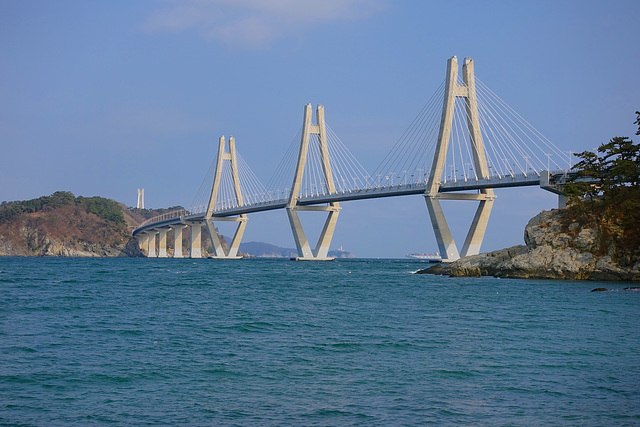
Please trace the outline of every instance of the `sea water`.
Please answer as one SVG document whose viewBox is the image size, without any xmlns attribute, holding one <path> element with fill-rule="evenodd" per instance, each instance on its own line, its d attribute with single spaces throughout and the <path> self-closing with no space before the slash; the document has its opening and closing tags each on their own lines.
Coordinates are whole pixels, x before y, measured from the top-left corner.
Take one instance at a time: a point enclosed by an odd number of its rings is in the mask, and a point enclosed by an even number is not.
<svg viewBox="0 0 640 427">
<path fill-rule="evenodd" d="M 103 424 L 224 425 L 640 425 L 640 292 L 621 289 L 630 284 L 443 277 L 411 273 L 429 264 L 410 260 L 355 260 L 313 263 L 282 260 L 126 259 L 0 258 L 0 425 L 99 425 Z M 589 292 L 601 286 L 617 289 L 609 292 Z"/>
</svg>

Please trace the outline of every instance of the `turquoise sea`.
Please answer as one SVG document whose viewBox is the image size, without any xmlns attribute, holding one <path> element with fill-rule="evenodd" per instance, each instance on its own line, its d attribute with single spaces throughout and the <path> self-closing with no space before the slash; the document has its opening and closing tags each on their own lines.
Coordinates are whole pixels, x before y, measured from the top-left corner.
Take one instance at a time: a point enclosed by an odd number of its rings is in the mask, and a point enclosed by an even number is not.
<svg viewBox="0 0 640 427">
<path fill-rule="evenodd" d="M 459 278 L 410 274 L 428 264 L 410 260 L 354 260 L 317 263 L 257 259 L 241 261 L 138 259 L 0 258 L 0 424 L 5 425 L 317 425 L 387 426 L 392 425 L 640 425 L 640 292 L 621 289 L 630 284 Z M 588 292 L 600 286 L 617 289 L 609 292 Z"/>
</svg>

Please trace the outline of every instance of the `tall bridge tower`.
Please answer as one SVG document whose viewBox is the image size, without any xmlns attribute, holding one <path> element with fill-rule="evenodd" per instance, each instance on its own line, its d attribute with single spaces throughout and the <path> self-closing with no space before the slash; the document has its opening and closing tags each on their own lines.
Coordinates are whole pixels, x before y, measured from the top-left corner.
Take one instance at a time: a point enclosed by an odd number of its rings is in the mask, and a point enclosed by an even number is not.
<svg viewBox="0 0 640 427">
<path fill-rule="evenodd" d="M 486 229 L 489 217 L 495 197 L 493 189 L 482 189 L 477 193 L 441 193 L 440 188 L 451 134 L 456 98 L 464 98 L 470 147 L 472 153 L 475 169 L 481 179 L 489 178 L 489 173 L 479 121 L 473 61 L 471 58 L 465 58 L 462 70 L 463 74 L 463 84 L 458 83 L 458 68 L 457 56 L 448 60 L 444 99 L 439 132 L 434 159 L 427 184 L 427 189 L 424 194 L 440 253 L 444 261 L 450 262 L 466 256 L 478 254 Z M 462 248 L 463 252 L 459 253 L 440 204 L 440 200 L 453 200 L 480 201 L 479 205 Z"/>
</svg>

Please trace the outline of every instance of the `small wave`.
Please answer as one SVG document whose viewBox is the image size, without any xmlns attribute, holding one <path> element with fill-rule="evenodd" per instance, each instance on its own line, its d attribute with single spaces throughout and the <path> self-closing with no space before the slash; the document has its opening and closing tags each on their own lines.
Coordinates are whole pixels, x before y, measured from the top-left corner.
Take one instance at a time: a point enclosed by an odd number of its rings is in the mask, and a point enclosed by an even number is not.
<svg viewBox="0 0 640 427">
<path fill-rule="evenodd" d="M 374 418 L 371 416 L 366 414 L 349 411 L 342 410 L 338 409 L 325 408 L 321 408 L 313 411 L 313 412 L 301 415 L 304 417 L 352 417 L 364 419 L 369 418 Z"/>
<path fill-rule="evenodd" d="M 462 377 L 470 377 L 474 376 L 474 374 L 468 371 L 458 370 L 451 370 L 441 369 L 439 370 L 435 370 L 434 372 L 445 376 Z"/>
<path fill-rule="evenodd" d="M 37 349 L 36 351 L 34 348 L 23 346 L 15 346 L 10 348 L 11 351 L 19 352 L 32 353 L 37 353 Z"/>
</svg>

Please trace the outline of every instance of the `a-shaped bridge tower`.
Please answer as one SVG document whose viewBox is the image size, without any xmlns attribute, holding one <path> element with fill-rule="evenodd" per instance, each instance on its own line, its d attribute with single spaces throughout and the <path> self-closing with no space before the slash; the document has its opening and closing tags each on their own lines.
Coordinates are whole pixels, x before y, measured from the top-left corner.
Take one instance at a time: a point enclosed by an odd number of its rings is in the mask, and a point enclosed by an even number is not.
<svg viewBox="0 0 640 427">
<path fill-rule="evenodd" d="M 336 190 L 331 167 L 327 139 L 326 127 L 324 115 L 324 106 L 318 105 L 316 112 L 316 125 L 312 125 L 312 107 L 309 103 L 305 107 L 303 128 L 299 154 L 291 191 L 286 209 L 293 234 L 298 253 L 297 260 L 327 260 L 334 259 L 327 256 L 340 209 L 339 201 L 332 201 L 326 206 L 299 206 L 298 201 L 300 194 L 303 176 L 305 172 L 312 134 L 318 135 L 317 139 L 321 161 L 321 168 L 325 186 L 329 194 L 335 194 Z M 297 211 L 312 211 L 329 212 L 315 248 L 312 252 Z"/>
<path fill-rule="evenodd" d="M 233 187 L 232 185 L 233 193 L 237 206 L 244 206 L 239 174 L 238 161 L 235 146 L 235 139 L 232 135 L 229 140 L 229 152 L 225 152 L 225 139 L 223 135 L 219 140 L 218 154 L 213 184 L 210 198 L 204 218 L 204 222 L 211 237 L 212 244 L 215 254 L 210 258 L 223 259 L 240 259 L 243 257 L 238 255 L 238 249 L 247 224 L 247 215 L 243 213 L 236 216 L 213 216 L 214 210 L 217 201 L 221 186 L 222 174 L 225 160 L 229 162 Z M 214 225 L 214 221 L 230 221 L 239 222 L 236 230 L 227 250 L 223 247 L 223 240 Z"/>
<path fill-rule="evenodd" d="M 476 173 L 480 179 L 489 179 L 489 173 L 478 114 L 478 106 L 476 92 L 473 59 L 465 58 L 463 66 L 463 84 L 458 84 L 458 59 L 454 56 L 447 61 L 447 74 L 443 107 L 434 160 L 428 179 L 425 198 L 441 256 L 446 261 L 458 260 L 460 256 L 440 203 L 440 199 L 479 201 L 479 205 L 462 248 L 462 256 L 479 254 L 479 252 L 495 197 L 493 189 L 489 188 L 481 189 L 479 193 L 441 193 L 440 189 L 446 160 L 453 122 L 454 111 L 456 104 L 456 98 L 463 98 L 466 112 L 470 148 L 473 158 Z"/>
</svg>

